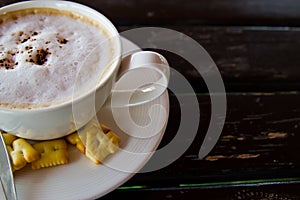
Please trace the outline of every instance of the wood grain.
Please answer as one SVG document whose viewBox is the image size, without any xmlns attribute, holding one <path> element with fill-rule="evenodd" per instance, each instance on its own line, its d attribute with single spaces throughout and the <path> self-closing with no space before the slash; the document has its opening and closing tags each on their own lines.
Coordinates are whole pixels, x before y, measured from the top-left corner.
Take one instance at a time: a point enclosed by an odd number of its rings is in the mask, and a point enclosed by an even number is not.
<svg viewBox="0 0 300 200">
<path fill-rule="evenodd" d="M 165 27 L 184 34 L 197 42 L 205 49 L 215 62 L 222 76 L 227 92 L 257 92 L 292 91 L 297 91 L 300 87 L 300 73 L 298 73 L 300 62 L 298 53 L 300 50 L 300 28 L 279 28 L 271 27 L 267 28 L 255 27 L 227 27 L 189 26 L 170 26 Z M 196 92 L 207 92 L 205 83 L 204 83 L 200 73 L 196 69 L 197 66 L 193 66 L 183 58 L 173 53 L 162 51 L 158 49 L 152 49 L 161 53 L 169 60 L 170 66 L 186 77 L 193 85 Z M 121 32 L 130 30 L 132 27 L 118 27 Z M 130 39 L 139 44 L 144 42 L 132 36 Z"/>
<path fill-rule="evenodd" d="M 208 1 L 204 0 L 191 0 L 187 1 L 181 0 L 164 0 L 166 1 L 154 0 L 151 1 L 147 0 L 103 0 L 99 1 L 89 0 L 76 0 L 74 1 L 84 4 L 102 12 L 118 25 L 183 25 L 237 25 L 288 26 L 295 26 L 300 25 L 299 19 L 300 17 L 300 2 L 297 0 L 287 0 L 283 1 L 279 0 L 225 0 L 212 0 Z M 19 1 L 20 0 L 1 0 L 0 5 L 2 6 Z"/>
</svg>

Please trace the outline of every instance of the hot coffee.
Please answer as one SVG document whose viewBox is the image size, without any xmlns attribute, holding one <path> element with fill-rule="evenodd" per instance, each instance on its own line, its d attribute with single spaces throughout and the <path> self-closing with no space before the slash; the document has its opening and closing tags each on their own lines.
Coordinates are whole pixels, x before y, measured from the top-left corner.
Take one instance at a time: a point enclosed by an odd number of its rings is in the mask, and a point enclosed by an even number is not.
<svg viewBox="0 0 300 200">
<path fill-rule="evenodd" d="M 59 104 L 70 101 L 74 98 L 89 91 L 91 87 L 95 87 L 99 81 L 102 74 L 112 61 L 113 53 L 112 45 L 110 45 L 110 38 L 106 31 L 102 26 L 91 19 L 78 14 L 74 12 L 48 8 L 35 8 L 33 9 L 27 9 L 10 12 L 0 15 L 0 106 L 3 107 L 29 109 L 41 107 L 46 107 L 55 104 Z M 73 87 L 76 81 L 76 88 Z"/>
</svg>

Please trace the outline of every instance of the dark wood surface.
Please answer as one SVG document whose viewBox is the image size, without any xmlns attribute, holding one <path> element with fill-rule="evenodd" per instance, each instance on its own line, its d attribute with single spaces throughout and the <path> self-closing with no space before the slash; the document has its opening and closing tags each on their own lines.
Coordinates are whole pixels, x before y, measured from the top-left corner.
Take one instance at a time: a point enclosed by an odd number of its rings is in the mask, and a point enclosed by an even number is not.
<svg viewBox="0 0 300 200">
<path fill-rule="evenodd" d="M 177 70 L 188 79 L 197 94 L 201 116 L 197 137 L 187 151 L 176 161 L 163 169 L 148 173 L 139 173 L 119 188 L 103 197 L 102 199 L 132 198 L 141 199 L 300 199 L 300 103 L 300 1 L 294 0 L 217 0 L 163 1 L 105 0 L 101 1 L 79 0 L 79 1 L 100 11 L 109 17 L 120 31 L 128 30 L 138 27 L 152 26 L 168 28 L 179 31 L 191 37 L 204 47 L 214 60 L 223 78 L 227 93 L 227 111 L 225 125 L 221 136 L 214 149 L 203 160 L 199 160 L 197 156 L 209 123 L 210 115 L 210 101 L 205 84 L 200 74 L 188 63 L 183 59 L 171 53 L 160 51 L 168 60 L 172 68 Z M 194 109 L 187 105 L 179 105 L 178 98 L 190 99 L 192 95 L 184 93 L 175 95 L 170 90 L 170 115 L 168 125 L 163 139 L 159 148 L 167 144 L 176 134 L 180 120 L 180 109 Z M 2 6 L 14 1 L 8 0 L 1 0 Z"/>
<path fill-rule="evenodd" d="M 225 125 L 218 143 L 210 154 L 203 160 L 199 160 L 197 155 L 208 126 L 210 115 L 210 101 L 205 84 L 200 74 L 188 63 L 184 59 L 167 52 L 160 52 L 167 57 L 171 66 L 177 70 L 187 78 L 197 93 L 201 115 L 200 127 L 196 138 L 185 154 L 175 162 L 160 170 L 149 173 L 138 174 L 118 189 L 104 197 L 104 199 L 113 199 L 122 197 L 146 199 L 300 199 L 300 158 L 299 154 L 300 98 L 299 88 L 300 84 L 299 52 L 300 34 L 298 24 L 300 18 L 298 10 L 299 2 L 293 1 L 228 1 L 214 0 L 212 1 L 190 1 L 183 5 L 183 1 L 164 2 L 154 1 L 140 1 L 136 4 L 130 1 L 124 5 L 116 3 L 102 5 L 103 10 L 118 24 L 119 31 L 128 30 L 136 27 L 151 26 L 166 27 L 183 33 L 193 38 L 206 49 L 216 63 L 224 81 L 227 93 L 227 112 Z M 171 93 L 170 98 L 171 111 L 167 129 L 161 145 L 163 147 L 173 138 L 177 131 L 177 125 L 180 121 L 180 109 L 193 109 L 186 105 L 179 105 L 176 96 Z M 180 98 L 192 98 L 187 94 L 179 94 Z M 122 12 L 115 16 L 110 10 Z M 91 5 L 97 7 L 97 2 Z"/>
<path fill-rule="evenodd" d="M 294 1 L 228 1 L 215 0 L 211 1 L 189 1 L 183 5 L 183 1 L 140 1 L 136 3 L 130 1 L 123 5 L 115 2 L 101 6 L 94 2 L 91 6 L 102 8 L 118 26 L 120 31 L 129 30 L 136 27 L 153 26 L 169 28 L 183 33 L 193 38 L 206 49 L 216 63 L 224 81 L 227 93 L 227 112 L 225 125 L 218 143 L 210 154 L 203 160 L 199 160 L 197 155 L 208 126 L 210 115 L 210 101 L 204 81 L 194 68 L 182 58 L 167 52 L 160 52 L 166 56 L 171 66 L 177 70 L 187 78 L 197 93 L 201 115 L 201 119 L 197 137 L 184 155 L 174 163 L 160 170 L 149 173 L 137 174 L 120 188 L 105 196 L 104 199 L 128 198 L 153 199 L 300 199 L 299 187 L 300 183 L 300 144 L 300 134 L 299 130 L 300 122 L 300 96 L 299 89 L 300 84 L 299 51 L 300 37 L 298 25 L 300 17 L 298 10 L 300 2 Z M 163 147 L 173 138 L 177 131 L 177 125 L 180 121 L 180 109 L 193 109 L 186 105 L 179 105 L 176 96 L 171 93 L 170 98 L 171 111 L 167 129 L 161 145 Z M 187 94 L 179 94 L 188 101 L 192 97 Z M 115 15 L 109 11 L 121 12 L 121 15 Z"/>
</svg>

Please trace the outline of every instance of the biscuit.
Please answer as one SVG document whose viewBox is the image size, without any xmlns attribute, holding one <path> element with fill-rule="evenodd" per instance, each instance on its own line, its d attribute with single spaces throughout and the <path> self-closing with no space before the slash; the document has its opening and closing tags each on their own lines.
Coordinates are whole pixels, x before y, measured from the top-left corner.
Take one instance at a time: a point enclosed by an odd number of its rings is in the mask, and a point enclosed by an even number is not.
<svg viewBox="0 0 300 200">
<path fill-rule="evenodd" d="M 97 129 L 102 129 L 102 130 L 105 134 L 109 132 L 110 130 L 111 132 L 110 128 L 103 124 L 101 124 L 96 120 L 92 119 L 94 120 L 89 121 L 87 124 L 77 131 L 79 137 L 83 144 L 86 144 L 86 133 L 89 132 L 96 132 L 99 130 Z"/>
<path fill-rule="evenodd" d="M 39 152 L 34 149 L 31 144 L 30 144 L 25 140 L 21 138 L 19 138 L 12 142 L 12 150 L 10 150 L 9 149 L 12 162 L 12 164 L 16 170 L 18 170 L 24 167 L 28 163 L 30 163 L 40 158 L 40 156 Z"/>
<path fill-rule="evenodd" d="M 73 133 L 67 136 L 66 139 L 70 144 L 75 145 L 76 145 L 77 148 L 84 154 L 85 154 L 85 147 L 83 143 L 79 137 L 78 133 L 76 132 L 77 133 Z"/>
<path fill-rule="evenodd" d="M 16 171 L 17 170 L 13 164 L 12 161 L 11 153 L 13 150 L 11 146 L 10 145 L 6 145 L 7 152 L 9 156 L 10 159 L 12 172 Z M 27 164 L 26 162 L 25 165 L 23 167 Z M 22 168 L 21 166 L 20 170 Z"/>
<path fill-rule="evenodd" d="M 98 124 L 94 123 L 92 127 L 91 125 L 88 130 L 86 132 L 86 156 L 90 159 L 96 164 L 100 164 L 108 155 L 113 154 L 115 153 L 119 146 L 120 139 L 117 135 L 110 131 L 106 134 Z"/>
<path fill-rule="evenodd" d="M 85 149 L 84 153 L 86 157 L 93 161 L 96 164 L 101 164 L 101 160 L 102 161 L 109 155 L 115 153 L 118 148 L 119 148 L 120 138 L 114 133 L 106 126 L 102 124 L 99 124 L 99 122 L 95 120 L 91 120 L 90 122 L 77 132 L 78 136 L 76 136 L 76 138 L 80 140 L 85 147 Z M 72 137 L 75 137 L 75 136 L 72 135 Z"/>
<path fill-rule="evenodd" d="M 33 169 L 37 169 L 49 167 L 66 164 L 69 162 L 69 158 L 67 148 L 67 144 L 65 140 L 63 139 L 56 139 L 58 140 L 45 141 L 38 143 L 34 144 L 33 146 L 41 155 L 40 159 L 37 160 L 31 163 L 31 168 Z"/>
<path fill-rule="evenodd" d="M 95 164 L 100 164 L 108 155 L 113 154 L 114 154 L 119 147 L 120 139 L 117 135 L 112 132 L 111 131 L 106 134 L 104 132 L 98 131 L 99 132 L 95 133 L 90 132 L 87 134 L 86 155 L 89 158 L 94 161 Z"/>
<path fill-rule="evenodd" d="M 6 145 L 12 145 L 13 141 L 17 139 L 17 136 L 13 135 L 9 133 L 2 133 L 3 138 Z"/>
</svg>

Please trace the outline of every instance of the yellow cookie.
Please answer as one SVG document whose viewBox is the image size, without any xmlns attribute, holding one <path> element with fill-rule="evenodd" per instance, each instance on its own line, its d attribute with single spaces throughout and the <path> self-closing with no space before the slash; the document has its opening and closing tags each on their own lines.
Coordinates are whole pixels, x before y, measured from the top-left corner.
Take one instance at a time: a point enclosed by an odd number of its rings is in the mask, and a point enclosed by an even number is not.
<svg viewBox="0 0 300 200">
<path fill-rule="evenodd" d="M 6 145 L 12 145 L 13 141 L 17 139 L 17 136 L 13 135 L 9 133 L 2 133 L 3 138 Z"/>
<path fill-rule="evenodd" d="M 120 138 L 115 134 L 106 126 L 102 124 L 100 124 L 95 120 L 91 120 L 88 124 L 78 131 L 78 137 L 82 142 L 85 146 L 85 155 L 96 164 L 100 164 L 108 155 L 115 153 L 118 148 L 119 148 Z"/>
<path fill-rule="evenodd" d="M 31 144 L 30 144 L 25 140 L 21 138 L 20 138 L 13 141 L 12 146 L 13 151 L 10 151 L 10 155 L 12 160 L 12 163 L 15 169 L 18 170 L 22 168 L 28 163 L 32 162 L 40 158 L 40 154 L 33 148 Z"/>
<path fill-rule="evenodd" d="M 33 147 L 41 154 L 41 158 L 31 163 L 31 168 L 33 169 L 37 169 L 66 164 L 69 162 L 69 158 L 67 148 L 67 144 L 65 140 L 63 139 L 56 139 L 58 140 L 46 141 L 34 144 Z"/>
<path fill-rule="evenodd" d="M 76 145 L 77 148 L 84 154 L 85 154 L 85 147 L 81 140 L 80 139 L 78 133 L 73 133 L 69 135 L 66 138 L 66 140 L 70 143 L 74 145 Z"/>
<path fill-rule="evenodd" d="M 100 126 L 92 126 L 86 133 L 86 156 L 91 159 L 91 160 L 97 164 L 100 164 L 108 155 L 113 154 L 115 153 L 119 146 L 120 139 L 117 135 L 110 131 L 106 135 Z"/>
<path fill-rule="evenodd" d="M 6 148 L 10 159 L 12 171 L 15 172 L 13 171 L 17 170 L 14 166 L 12 162 L 11 152 L 13 151 L 12 147 L 8 145 L 6 145 Z M 25 161 L 25 165 L 23 167 L 27 164 Z"/>
<path fill-rule="evenodd" d="M 87 135 L 87 144 L 86 156 L 92 160 L 95 164 L 100 164 L 108 155 L 113 154 L 115 153 L 119 146 L 120 138 L 112 132 L 110 132 L 106 134 L 100 131 L 96 133 L 89 132 Z"/>
</svg>

